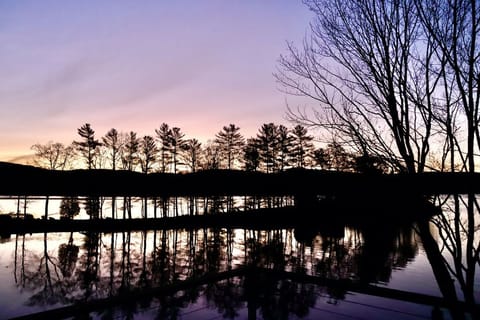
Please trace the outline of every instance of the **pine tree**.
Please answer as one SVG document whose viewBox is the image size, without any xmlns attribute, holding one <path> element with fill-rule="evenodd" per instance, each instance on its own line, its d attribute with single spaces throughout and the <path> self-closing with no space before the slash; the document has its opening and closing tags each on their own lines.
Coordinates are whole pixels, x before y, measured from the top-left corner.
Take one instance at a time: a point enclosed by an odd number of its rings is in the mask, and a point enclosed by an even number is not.
<svg viewBox="0 0 480 320">
<path fill-rule="evenodd" d="M 155 129 L 156 136 L 159 143 L 160 147 L 158 148 L 160 153 L 159 157 L 160 165 L 160 172 L 166 172 L 170 161 L 170 157 L 172 146 L 171 147 L 172 136 L 172 132 L 167 123 L 162 123 L 159 129 Z"/>
<path fill-rule="evenodd" d="M 109 158 L 110 156 L 112 170 L 116 171 L 117 161 L 118 160 L 120 153 L 121 145 L 118 132 L 116 129 L 112 128 L 107 133 L 102 139 L 103 145 L 110 150 L 109 153 Z"/>
<path fill-rule="evenodd" d="M 151 169 L 152 164 L 155 162 L 156 158 L 157 149 L 154 138 L 151 136 L 147 135 L 143 137 L 143 138 L 140 142 L 140 155 L 139 157 L 142 170 L 142 172 L 147 174 Z"/>
<path fill-rule="evenodd" d="M 261 163 L 265 166 L 265 170 L 267 173 L 276 171 L 277 167 L 278 142 L 277 135 L 277 131 L 278 127 L 273 123 L 269 123 L 267 124 L 263 124 L 259 131 L 257 135 L 260 159 Z"/>
<path fill-rule="evenodd" d="M 216 134 L 215 144 L 217 143 L 219 147 L 221 153 L 221 157 L 226 160 L 226 168 L 231 170 L 234 165 L 236 159 L 238 159 L 241 154 L 242 149 L 244 145 L 244 139 L 239 130 L 241 129 L 234 124 L 230 124 L 229 126 L 224 126 L 222 130 Z"/>
<path fill-rule="evenodd" d="M 91 127 L 89 123 L 85 123 L 82 127 L 78 129 L 78 133 L 83 140 L 81 141 L 74 141 L 74 145 L 75 145 L 78 151 L 84 158 L 86 162 L 88 169 L 91 169 L 95 167 L 95 159 L 96 151 L 95 153 L 97 147 L 101 146 L 101 143 L 95 139 L 95 131 Z"/>
<path fill-rule="evenodd" d="M 312 156 L 314 146 L 312 142 L 314 136 L 308 135 L 307 129 L 301 125 L 298 125 L 293 128 L 292 133 L 292 147 L 291 154 L 293 161 L 295 167 L 300 168 L 304 168 L 307 164 Z"/>
</svg>

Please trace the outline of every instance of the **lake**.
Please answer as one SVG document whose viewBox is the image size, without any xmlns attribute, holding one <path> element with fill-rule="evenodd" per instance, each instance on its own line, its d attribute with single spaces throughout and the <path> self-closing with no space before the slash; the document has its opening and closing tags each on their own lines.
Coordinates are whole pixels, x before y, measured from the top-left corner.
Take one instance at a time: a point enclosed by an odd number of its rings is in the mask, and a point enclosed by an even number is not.
<svg viewBox="0 0 480 320">
<path fill-rule="evenodd" d="M 472 195 L 437 196 L 434 202 L 442 207 L 442 213 L 427 221 L 389 219 L 387 211 L 384 219 L 348 220 L 314 219 L 303 227 L 213 228 L 170 229 L 114 232 L 69 232 L 12 234 L 0 240 L 0 319 L 46 317 L 54 319 L 88 317 L 95 319 L 133 318 L 138 319 L 372 319 L 474 319 L 478 311 L 476 303 L 480 297 L 479 259 L 478 212 L 477 196 Z M 244 210 L 249 206 L 264 207 L 290 205 L 292 199 L 250 199 L 238 197 L 223 201 L 207 199 L 171 199 L 162 202 L 135 198 L 130 208 L 132 218 L 163 216 L 212 214 L 212 210 L 223 215 Z M 28 212 L 38 219 L 47 212 L 49 216 L 58 219 L 60 199 L 50 198 L 46 212 L 44 199 L 3 198 L 0 202 L 2 212 Z M 101 199 L 100 218 L 124 217 L 124 201 L 118 198 L 113 206 L 111 199 Z M 75 219 L 89 218 L 84 206 L 86 199 L 80 199 L 81 212 Z"/>
</svg>

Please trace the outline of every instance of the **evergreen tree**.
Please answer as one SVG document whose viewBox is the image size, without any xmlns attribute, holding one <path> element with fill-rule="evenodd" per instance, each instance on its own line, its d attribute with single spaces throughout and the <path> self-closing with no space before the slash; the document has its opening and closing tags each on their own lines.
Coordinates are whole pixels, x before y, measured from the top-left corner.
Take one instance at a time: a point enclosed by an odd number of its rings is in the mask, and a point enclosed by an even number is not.
<svg viewBox="0 0 480 320">
<path fill-rule="evenodd" d="M 259 143 L 257 139 L 253 138 L 248 138 L 246 144 L 244 148 L 244 169 L 247 171 L 257 171 L 259 167 L 260 163 Z"/>
<path fill-rule="evenodd" d="M 308 130 L 301 125 L 296 125 L 291 132 L 292 134 L 292 147 L 291 154 L 293 161 L 295 167 L 300 168 L 304 168 L 307 164 L 310 157 L 311 159 L 314 146 L 312 142 L 313 136 L 308 135 Z"/>
<path fill-rule="evenodd" d="M 218 134 L 217 132 L 215 142 L 219 147 L 221 153 L 221 157 L 226 160 L 226 165 L 227 169 L 231 169 L 236 159 L 241 153 L 242 149 L 244 145 L 244 140 L 243 136 L 239 132 L 240 128 L 233 124 L 224 127 Z"/>
<path fill-rule="evenodd" d="M 131 171 L 133 171 L 138 161 L 139 141 L 135 132 L 131 131 L 127 136 L 123 148 L 123 153 L 122 161 L 124 169 Z"/>
<path fill-rule="evenodd" d="M 121 145 L 118 132 L 116 129 L 112 128 L 107 133 L 103 138 L 102 136 L 103 145 L 107 148 L 109 149 L 109 157 L 111 161 L 111 164 L 112 170 L 116 170 L 117 162 L 118 159 L 120 154 Z"/>
<path fill-rule="evenodd" d="M 72 219 L 77 215 L 79 214 L 80 210 L 79 200 L 77 196 L 70 196 L 62 199 L 60 206 L 60 218 L 63 219 Z"/>
<path fill-rule="evenodd" d="M 147 135 L 143 137 L 143 138 L 140 142 L 140 155 L 139 157 L 142 170 L 143 173 L 148 173 L 150 170 L 152 165 L 155 161 L 156 159 L 157 149 L 154 138 L 151 136 Z"/>
<path fill-rule="evenodd" d="M 313 156 L 315 164 L 324 170 L 327 170 L 331 168 L 331 163 L 328 152 L 323 148 L 319 148 L 314 151 L 314 155 Z"/>
<path fill-rule="evenodd" d="M 201 143 L 196 139 L 188 139 L 185 143 L 183 155 L 184 160 L 185 164 L 189 167 L 191 172 L 196 172 L 198 167 L 199 167 L 199 162 L 202 150 L 201 147 Z"/>
<path fill-rule="evenodd" d="M 278 127 L 273 123 L 269 123 L 267 124 L 263 124 L 259 131 L 257 135 L 260 159 L 264 166 L 267 173 L 276 171 L 277 167 L 278 144 L 277 133 Z"/>
<path fill-rule="evenodd" d="M 292 146 L 293 138 L 290 134 L 288 128 L 282 125 L 279 125 L 277 131 L 278 156 L 277 158 L 278 166 L 279 170 L 282 171 L 286 168 L 290 166 L 291 150 Z"/>
<path fill-rule="evenodd" d="M 159 141 L 160 147 L 158 148 L 160 153 L 158 158 L 160 162 L 160 172 L 166 172 L 170 161 L 170 157 L 172 146 L 171 147 L 172 136 L 172 132 L 167 123 L 162 123 L 159 129 L 155 129 L 156 136 L 158 141 Z"/>
<path fill-rule="evenodd" d="M 85 123 L 82 127 L 78 129 L 78 133 L 83 140 L 81 141 L 74 141 L 74 146 L 75 144 L 77 150 L 84 158 L 86 162 L 88 170 L 95 167 L 95 159 L 96 151 L 97 147 L 101 146 L 101 143 L 95 139 L 95 131 L 91 127 L 89 123 Z"/>
<path fill-rule="evenodd" d="M 173 127 L 171 131 L 171 151 L 173 168 L 173 172 L 177 174 L 177 166 L 179 163 L 178 159 L 181 152 L 184 148 L 185 144 L 184 135 L 181 131 L 181 129 L 177 127 Z"/>
<path fill-rule="evenodd" d="M 100 216 L 100 209 L 101 207 L 100 202 L 100 198 L 97 196 L 91 196 L 86 199 L 84 207 L 87 214 L 88 216 L 89 214 L 90 219 L 98 219 Z"/>
<path fill-rule="evenodd" d="M 219 148 L 217 144 L 209 140 L 207 143 L 203 153 L 204 159 L 202 162 L 202 168 L 205 170 L 217 169 L 219 168 L 220 158 L 219 154 L 220 154 Z"/>
</svg>

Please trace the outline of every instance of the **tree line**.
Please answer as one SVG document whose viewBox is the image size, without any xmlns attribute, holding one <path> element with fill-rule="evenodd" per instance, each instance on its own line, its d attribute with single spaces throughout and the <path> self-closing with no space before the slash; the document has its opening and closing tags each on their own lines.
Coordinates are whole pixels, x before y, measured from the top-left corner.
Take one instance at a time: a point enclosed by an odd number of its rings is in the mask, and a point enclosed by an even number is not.
<svg viewBox="0 0 480 320">
<path fill-rule="evenodd" d="M 139 171 L 144 173 L 157 172 L 167 173 L 194 172 L 201 170 L 222 169 L 232 169 L 270 173 L 282 171 L 291 168 L 318 168 L 328 170 L 373 171 L 384 171 L 388 169 L 380 159 L 347 152 L 340 144 L 333 142 L 323 147 L 315 147 L 314 137 L 310 135 L 307 128 L 299 124 L 291 128 L 273 123 L 266 123 L 262 125 L 255 136 L 246 139 L 235 124 L 225 125 L 215 136 L 214 140 L 208 140 L 205 144 L 194 138 L 187 138 L 181 128 L 162 123 L 153 134 L 140 137 L 133 131 L 125 133 L 112 128 L 101 137 L 97 137 L 93 128 L 88 122 L 76 130 L 80 138 L 69 145 L 51 141 L 45 144 L 33 144 L 34 156 L 34 163 L 39 166 L 53 170 L 61 170 L 77 168 Z"/>
</svg>

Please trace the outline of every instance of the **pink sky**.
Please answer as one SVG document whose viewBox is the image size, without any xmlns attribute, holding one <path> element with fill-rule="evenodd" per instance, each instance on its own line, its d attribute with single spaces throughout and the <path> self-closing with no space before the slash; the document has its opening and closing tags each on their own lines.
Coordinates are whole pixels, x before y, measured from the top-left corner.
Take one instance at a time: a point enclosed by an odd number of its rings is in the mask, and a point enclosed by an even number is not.
<svg viewBox="0 0 480 320">
<path fill-rule="evenodd" d="M 300 1 L 284 0 L 244 1 L 64 1 L 0 1 L 0 72 L 3 76 L 0 85 L 0 161 L 31 153 L 32 144 L 56 141 L 67 144 L 78 138 L 77 129 L 84 123 L 90 123 L 99 139 L 112 127 L 124 132 L 135 131 L 139 136 L 150 134 L 164 122 L 181 128 L 187 138 L 210 139 L 225 125 L 233 123 L 241 128 L 241 133 L 246 137 L 254 136 L 263 123 L 273 122 L 291 126 L 285 119 L 286 98 L 291 105 L 308 103 L 286 95 L 280 91 L 273 76 L 280 54 L 286 53 L 286 42 L 301 43 L 313 15 Z"/>
</svg>

